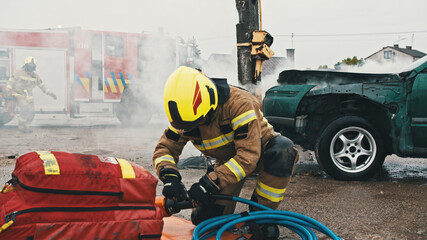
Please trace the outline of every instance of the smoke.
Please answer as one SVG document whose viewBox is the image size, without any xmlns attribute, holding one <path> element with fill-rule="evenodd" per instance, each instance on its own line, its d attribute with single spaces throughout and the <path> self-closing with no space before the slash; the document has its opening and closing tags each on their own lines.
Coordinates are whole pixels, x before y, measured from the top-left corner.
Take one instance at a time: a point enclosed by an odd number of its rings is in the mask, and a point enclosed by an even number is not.
<svg viewBox="0 0 427 240">
<path fill-rule="evenodd" d="M 405 71 L 406 68 L 413 63 L 413 61 L 409 59 L 405 58 L 403 59 L 399 59 L 399 61 L 393 61 L 381 63 L 376 61 L 370 60 L 366 60 L 364 64 L 361 66 L 347 65 L 343 64 L 341 65 L 341 69 L 340 71 L 350 72 L 367 73 L 399 73 Z"/>
<path fill-rule="evenodd" d="M 397 74 L 408 70 L 408 66 L 414 63 L 409 59 L 405 58 L 403 59 L 399 59 L 399 61 L 393 61 L 382 63 L 377 62 L 372 60 L 366 60 L 363 65 L 359 66 L 349 65 L 342 64 L 340 70 L 329 70 L 327 71 L 349 72 L 360 73 L 364 73 L 391 74 Z M 262 77 L 262 81 L 258 84 L 261 92 L 265 98 L 265 92 L 272 87 L 279 85 L 277 81 L 278 77 L 281 72 L 287 70 L 289 70 L 293 67 L 285 65 L 281 69 L 280 67 L 276 69 L 275 73 L 268 75 Z M 333 79 L 328 79 L 327 81 L 317 80 L 313 80 L 303 81 L 304 84 L 311 85 L 316 85 L 312 90 L 325 88 L 332 85 L 339 85 L 349 81 L 335 76 Z M 295 79 L 294 83 L 289 84 L 300 84 Z"/>
<path fill-rule="evenodd" d="M 259 84 L 260 90 L 262 93 L 262 98 L 266 97 L 265 96 L 265 92 L 269 89 L 273 87 L 278 85 L 277 80 L 280 73 L 281 72 L 288 69 L 285 65 L 283 68 L 278 67 L 274 72 L 273 74 L 266 75 L 262 75 L 262 79 L 260 83 Z"/>
<path fill-rule="evenodd" d="M 35 108 L 36 111 L 65 111 L 67 98 L 66 94 L 67 86 L 67 75 L 65 66 L 67 47 L 69 41 L 67 32 L 61 31 L 43 31 L 43 33 L 32 31 L 20 31 L 4 30 L 0 32 L 0 81 L 4 81 L 4 83 L 24 65 L 24 61 L 27 57 L 31 56 L 35 58 L 37 62 L 37 67 L 35 72 L 40 76 L 45 86 L 56 94 L 58 98 L 55 100 L 45 94 L 36 86 L 33 91 Z M 24 47 L 26 46 L 34 46 L 32 47 Z"/>
<path fill-rule="evenodd" d="M 138 79 L 142 86 L 144 97 L 148 99 L 150 107 L 156 113 L 163 113 L 163 87 L 169 75 L 175 70 L 177 64 L 176 53 L 177 55 L 176 46 L 176 39 L 160 33 L 148 37 L 142 41 L 139 51 L 139 57 L 143 60 L 139 62 L 139 69 L 141 70 L 141 74 Z"/>
<path fill-rule="evenodd" d="M 107 51 L 104 56 L 122 55 L 128 52 L 135 54 L 135 58 L 125 63 L 108 62 L 103 60 L 101 37 L 95 50 L 92 32 L 81 31 L 76 29 L 71 42 L 68 33 L 69 28 L 60 30 L 32 31 L 0 31 L 0 74 L 2 86 L 16 70 L 22 67 L 25 57 L 34 56 L 37 60 L 38 64 L 36 72 L 51 91 L 57 95 L 57 99 L 55 100 L 43 93 L 38 87 L 33 88 L 36 116 L 31 126 L 35 128 L 47 128 L 64 129 L 81 127 L 88 130 L 80 137 L 87 140 L 89 146 L 98 149 L 99 143 L 91 138 L 92 126 L 110 126 L 113 122 L 118 126 L 119 122 L 114 113 L 121 104 L 104 99 L 107 90 L 110 94 L 112 89 L 104 90 L 104 77 L 111 78 L 110 74 L 113 72 L 117 82 L 121 83 L 119 72 L 123 74 L 128 83 L 128 70 L 138 63 L 137 69 L 141 74 L 132 74 L 133 79 L 138 87 L 130 87 L 131 94 L 138 101 L 128 102 L 123 104 L 132 107 L 120 109 L 127 112 L 131 115 L 123 115 L 123 126 L 137 126 L 136 131 L 128 131 L 135 136 L 145 136 L 148 131 L 156 131 L 159 137 L 168 124 L 163 107 L 163 88 L 168 76 L 176 67 L 176 45 L 175 38 L 161 33 L 151 33 L 141 40 L 125 47 L 135 46 L 135 50 L 121 47 L 114 48 L 110 46 L 120 46 L 120 41 L 108 42 L 105 46 Z M 80 107 L 72 118 L 67 112 L 67 104 L 74 101 Z M 84 97 L 76 96 L 75 71 L 80 70 L 78 75 L 81 83 L 79 93 L 88 93 Z M 18 121 L 16 117 L 5 127 L 17 127 Z M 11 52 L 10 46 L 20 45 Z M 123 131 L 118 128 L 108 130 L 119 132 Z M 121 91 L 121 88 L 116 86 L 116 91 Z M 30 33 L 26 32 L 37 32 L 29 37 Z M 34 149 L 38 148 L 35 140 Z M 68 43 L 72 44 L 68 50 Z M 58 146 L 53 142 L 51 146 Z M 134 120 L 139 123 L 134 125 Z M 79 152 L 78 148 L 74 151 Z"/>
<path fill-rule="evenodd" d="M 245 89 L 251 91 L 255 91 L 262 94 L 262 97 L 264 97 L 265 91 L 274 86 L 278 85 L 277 81 L 279 73 L 290 68 L 290 64 L 287 64 L 279 61 L 277 62 L 267 62 L 270 60 L 265 60 L 263 67 L 263 71 L 261 75 L 261 81 L 256 85 L 243 85 L 239 82 L 237 68 L 238 70 L 237 57 L 237 53 L 235 52 L 231 54 L 212 54 L 205 63 L 202 68 L 203 72 L 209 77 L 223 78 L 227 78 L 227 82 L 231 85 L 237 86 Z"/>
<path fill-rule="evenodd" d="M 232 85 L 239 86 L 239 83 L 237 73 L 237 54 L 211 54 L 202 67 L 202 72 L 209 77 L 214 78 L 226 78 L 228 83 Z"/>
</svg>

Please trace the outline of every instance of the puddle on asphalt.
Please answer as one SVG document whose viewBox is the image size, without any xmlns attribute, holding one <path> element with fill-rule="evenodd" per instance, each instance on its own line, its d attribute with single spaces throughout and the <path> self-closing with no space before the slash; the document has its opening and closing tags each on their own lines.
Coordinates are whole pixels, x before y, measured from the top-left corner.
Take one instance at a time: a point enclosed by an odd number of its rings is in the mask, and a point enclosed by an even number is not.
<svg viewBox="0 0 427 240">
<path fill-rule="evenodd" d="M 375 179 L 385 181 L 411 182 L 427 183 L 427 163 L 423 164 L 415 164 L 393 163 L 387 163 L 389 164 L 384 164 L 382 168 L 375 178 Z"/>
</svg>

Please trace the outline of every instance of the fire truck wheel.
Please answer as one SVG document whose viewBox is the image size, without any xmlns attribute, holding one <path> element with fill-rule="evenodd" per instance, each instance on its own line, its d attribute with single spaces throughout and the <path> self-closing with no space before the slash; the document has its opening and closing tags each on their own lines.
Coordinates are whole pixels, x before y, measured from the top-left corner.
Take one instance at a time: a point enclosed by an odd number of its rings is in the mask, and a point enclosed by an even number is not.
<svg viewBox="0 0 427 240">
<path fill-rule="evenodd" d="M 6 113 L 0 113 L 0 127 L 9 122 L 13 119 L 13 115 L 11 116 L 10 114 Z"/>
<path fill-rule="evenodd" d="M 0 127 L 9 122 L 14 118 L 15 107 L 15 103 L 12 101 L 2 101 L 0 98 Z"/>
</svg>

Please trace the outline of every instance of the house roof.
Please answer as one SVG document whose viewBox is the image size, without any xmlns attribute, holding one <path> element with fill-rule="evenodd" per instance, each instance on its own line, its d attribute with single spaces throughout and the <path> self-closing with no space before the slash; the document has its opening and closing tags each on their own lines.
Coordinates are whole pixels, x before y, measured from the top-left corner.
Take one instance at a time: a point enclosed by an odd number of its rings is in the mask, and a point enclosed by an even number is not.
<svg viewBox="0 0 427 240">
<path fill-rule="evenodd" d="M 276 73 L 276 69 L 281 68 L 282 70 L 285 66 L 286 62 L 286 58 L 284 57 L 272 57 L 268 60 L 264 61 L 262 71 L 263 74 L 267 75 L 274 74 Z"/>
<path fill-rule="evenodd" d="M 392 46 L 394 47 L 390 47 L 397 51 L 399 51 L 414 57 L 421 58 L 427 54 L 417 50 L 415 50 L 411 48 L 400 48 L 397 46 Z"/>
<path fill-rule="evenodd" d="M 390 48 L 400 52 L 404 53 L 413 57 L 420 58 L 424 57 L 427 54 L 420 51 L 413 49 L 411 48 L 413 47 L 401 48 L 397 46 L 399 45 L 395 45 L 393 46 L 389 46 L 385 47 L 382 49 L 372 54 L 365 58 L 366 59 L 367 59 L 380 52 L 387 48 Z"/>
<path fill-rule="evenodd" d="M 210 55 L 209 60 L 212 59 L 216 61 L 220 61 L 221 63 L 221 61 L 225 62 L 226 61 L 230 61 L 232 59 L 232 55 L 228 54 L 222 54 L 214 53 Z"/>
</svg>

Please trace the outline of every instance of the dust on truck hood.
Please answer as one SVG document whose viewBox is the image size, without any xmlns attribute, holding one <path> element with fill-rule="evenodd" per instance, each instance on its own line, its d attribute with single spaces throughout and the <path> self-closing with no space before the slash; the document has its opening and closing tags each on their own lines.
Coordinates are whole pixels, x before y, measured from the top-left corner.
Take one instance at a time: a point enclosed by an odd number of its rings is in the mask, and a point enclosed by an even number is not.
<svg viewBox="0 0 427 240">
<path fill-rule="evenodd" d="M 315 85 L 324 82 L 330 85 L 338 85 L 360 83 L 366 83 L 383 82 L 399 80 L 400 78 L 398 74 L 385 74 L 365 73 L 343 72 L 334 71 L 310 70 L 285 70 L 280 73 L 277 81 L 279 84 L 302 85 L 302 84 Z"/>
</svg>

